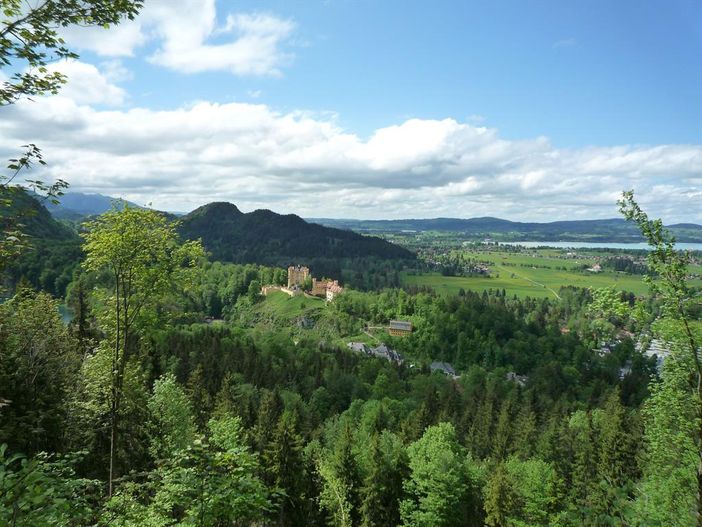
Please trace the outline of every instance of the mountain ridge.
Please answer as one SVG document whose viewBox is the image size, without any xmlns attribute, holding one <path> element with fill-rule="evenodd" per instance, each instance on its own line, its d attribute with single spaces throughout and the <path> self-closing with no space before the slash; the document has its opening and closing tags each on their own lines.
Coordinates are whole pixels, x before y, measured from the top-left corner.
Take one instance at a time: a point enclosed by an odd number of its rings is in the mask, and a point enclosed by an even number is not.
<svg viewBox="0 0 702 527">
<path fill-rule="evenodd" d="M 535 241 L 582 241 L 605 242 L 639 242 L 644 240 L 636 226 L 622 218 L 579 220 L 561 220 L 550 222 L 517 222 L 494 217 L 460 218 L 439 218 L 425 219 L 371 220 L 336 219 L 328 218 L 309 218 L 308 221 L 336 228 L 342 228 L 365 233 L 386 233 L 414 231 L 420 232 L 431 231 L 440 231 L 455 232 L 470 237 L 491 237 L 496 236 L 502 239 L 512 241 L 529 239 Z M 698 243 L 702 242 L 702 225 L 691 223 L 678 223 L 666 226 L 679 242 L 687 242 Z"/>
<path fill-rule="evenodd" d="M 342 258 L 373 257 L 392 260 L 415 258 L 414 254 L 408 250 L 374 236 L 364 236 L 348 230 L 338 229 L 308 222 L 294 214 L 282 215 L 267 209 L 259 209 L 246 213 L 241 212 L 236 205 L 226 202 L 213 202 L 200 207 L 180 218 L 179 232 L 183 238 L 192 239 L 201 238 L 206 249 L 212 253 L 214 259 L 236 263 L 262 263 L 269 264 L 298 263 L 315 258 L 337 259 Z"/>
<path fill-rule="evenodd" d="M 80 220 L 87 216 L 99 215 L 112 209 L 114 203 L 121 203 L 129 205 L 131 207 L 140 207 L 134 203 L 120 198 L 117 198 L 97 193 L 66 192 L 60 198 L 59 203 L 46 203 L 46 207 L 55 219 Z"/>
</svg>

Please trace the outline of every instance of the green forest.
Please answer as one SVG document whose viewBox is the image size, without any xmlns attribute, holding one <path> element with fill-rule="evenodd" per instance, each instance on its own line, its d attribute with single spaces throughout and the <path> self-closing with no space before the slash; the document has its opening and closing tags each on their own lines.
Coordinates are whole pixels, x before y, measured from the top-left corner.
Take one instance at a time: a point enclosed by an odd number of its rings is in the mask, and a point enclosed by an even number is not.
<svg viewBox="0 0 702 527">
<path fill-rule="evenodd" d="M 260 296 L 260 284 L 285 283 L 285 269 L 258 265 L 209 262 L 200 241 L 182 241 L 176 223 L 154 210 L 123 207 L 83 224 L 80 253 L 62 299 L 21 278 L 0 310 L 0 525 L 279 525 L 380 526 L 695 525 L 698 517 L 699 399 L 691 384 L 697 371 L 682 335 L 699 341 L 699 307 L 694 290 L 687 289 L 684 255 L 662 245 L 650 253 L 650 265 L 671 280 L 645 298 L 607 289 L 561 288 L 560 299 L 510 297 L 499 290 L 440 296 L 430 290 L 390 288 L 347 292 L 328 304 L 302 299 L 294 305 Z M 410 336 L 385 339 L 406 358 L 401 364 L 359 355 L 343 346 L 344 337 L 361 334 L 364 327 L 387 324 L 390 319 L 412 320 L 416 330 Z M 670 352 L 661 366 L 637 347 L 638 334 L 664 340 Z M 459 374 L 455 378 L 427 368 L 431 361 L 448 361 Z M 316 323 L 307 330 L 294 325 L 298 314 L 308 314 Z M 25 259 L 42 257 L 28 246 Z M 673 308 L 677 301 L 687 302 L 677 315 Z"/>
<path fill-rule="evenodd" d="M 524 527 L 555 526 L 689 527 L 702 525 L 702 308 L 699 281 L 690 271 L 693 255 L 676 249 L 674 236 L 640 207 L 632 192 L 624 192 L 618 205 L 626 226 L 649 244 L 645 264 L 613 259 L 605 264 L 638 284 L 634 292 L 623 287 L 560 286 L 552 295 L 508 294 L 503 287 L 434 291 L 426 281 L 405 279 L 417 264 L 415 252 L 382 239 L 307 223 L 300 218 L 260 210 L 243 215 L 233 204 L 209 204 L 182 218 L 121 202 L 104 214 L 59 223 L 45 207 L 59 204 L 67 183 L 16 178 L 45 163 L 40 148 L 29 143 L 0 177 L 0 526 L 393 527 Z M 52 59 L 78 57 L 66 45 L 58 29 L 73 26 L 108 27 L 137 17 L 142 1 L 67 0 L 29 5 L 17 0 L 1 0 L 0 65 L 12 71 L 0 88 L 0 111 L 22 99 L 58 92 L 67 78 L 45 68 Z M 345 290 L 331 301 L 280 292 L 264 297 L 262 286 L 286 284 L 289 264 L 309 265 L 316 277 L 340 280 Z M 382 345 L 399 353 L 397 361 L 358 351 L 353 344 Z M 411 322 L 412 334 L 391 336 L 388 325 L 395 321 Z"/>
</svg>

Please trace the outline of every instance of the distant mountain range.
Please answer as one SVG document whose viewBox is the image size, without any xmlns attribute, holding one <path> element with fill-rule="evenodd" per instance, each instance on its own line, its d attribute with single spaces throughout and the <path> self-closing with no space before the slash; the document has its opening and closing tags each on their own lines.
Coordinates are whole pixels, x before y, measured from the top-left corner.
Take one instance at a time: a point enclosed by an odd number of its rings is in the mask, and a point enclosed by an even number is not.
<svg viewBox="0 0 702 527">
<path fill-rule="evenodd" d="M 108 211 L 112 208 L 113 204 L 125 203 L 133 207 L 139 207 L 131 202 L 108 196 L 99 194 L 90 194 L 73 192 L 69 192 L 60 197 L 60 204 L 45 203 L 46 207 L 56 219 L 78 220 L 86 216 L 98 215 Z"/>
<path fill-rule="evenodd" d="M 644 240 L 635 225 L 622 219 L 584 220 L 560 221 L 545 223 L 531 223 L 517 222 L 491 217 L 483 217 L 468 219 L 445 218 L 425 219 L 387 220 L 355 220 L 316 218 L 309 221 L 330 227 L 346 229 L 369 234 L 436 231 L 453 232 L 469 237 L 482 238 L 488 237 L 508 241 L 526 240 L 535 241 L 579 241 L 602 242 L 639 242 Z M 698 243 L 702 242 L 702 226 L 690 223 L 682 223 L 667 226 L 679 242 L 689 242 Z"/>
<path fill-rule="evenodd" d="M 277 256 L 283 254 L 296 255 L 302 245 L 316 255 L 356 253 L 357 239 L 345 239 L 340 233 L 321 234 L 329 239 L 314 241 L 314 236 L 320 236 L 319 226 L 365 234 L 442 231 L 455 233 L 466 238 L 492 238 L 503 241 L 578 241 L 601 242 L 639 242 L 644 240 L 634 225 L 622 219 L 556 221 L 547 223 L 527 222 L 515 222 L 493 217 L 484 217 L 467 219 L 449 218 L 388 220 L 365 220 L 318 218 L 303 219 L 294 215 L 283 216 L 267 210 L 260 210 L 245 214 L 229 203 L 211 203 L 181 217 L 184 232 L 205 232 L 204 240 L 217 247 L 212 251 L 233 261 L 256 261 L 266 256 L 266 251 Z M 99 194 L 69 192 L 62 196 L 59 205 L 45 204 L 55 219 L 79 220 L 87 216 L 98 215 L 110 210 L 116 201 L 136 207 L 134 203 Z M 680 223 L 667 226 L 679 242 L 702 243 L 702 224 Z M 381 246 L 375 246 L 370 250 L 373 255 L 387 252 Z M 265 238 L 260 241 L 254 240 L 259 233 Z M 361 252 L 371 248 L 366 241 Z M 291 242 L 297 234 L 300 239 L 296 242 Z M 245 243 L 238 248 L 233 245 L 241 242 Z M 344 243 L 330 241 L 343 239 Z M 222 218 L 213 218 L 219 214 Z"/>
<path fill-rule="evenodd" d="M 258 210 L 248 213 L 241 212 L 235 205 L 225 202 L 217 202 L 205 205 L 180 218 L 181 224 L 179 229 L 182 237 L 188 239 L 201 238 L 206 249 L 211 252 L 215 260 L 239 263 L 259 263 L 270 264 L 303 263 L 309 259 L 317 258 L 332 259 L 370 257 L 385 259 L 414 259 L 413 253 L 397 245 L 392 244 L 377 237 L 360 235 L 351 231 L 327 227 L 318 224 L 310 223 L 295 215 L 281 215 L 269 210 Z"/>
</svg>

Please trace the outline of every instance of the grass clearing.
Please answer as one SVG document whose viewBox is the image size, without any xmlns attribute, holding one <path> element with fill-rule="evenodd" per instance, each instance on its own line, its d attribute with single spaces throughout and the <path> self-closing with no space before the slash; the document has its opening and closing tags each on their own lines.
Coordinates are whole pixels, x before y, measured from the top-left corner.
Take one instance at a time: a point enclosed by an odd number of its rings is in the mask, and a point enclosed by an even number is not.
<svg viewBox="0 0 702 527">
<path fill-rule="evenodd" d="M 325 306 L 325 300 L 320 298 L 311 298 L 303 296 L 298 296 L 292 297 L 280 291 L 275 291 L 270 293 L 257 305 L 257 309 L 260 313 L 272 315 L 282 318 L 294 318 L 320 310 Z"/>
<path fill-rule="evenodd" d="M 593 255 L 583 254 L 575 258 L 565 258 L 562 251 L 535 250 L 533 253 L 518 253 L 494 251 L 476 252 L 471 251 L 467 255 L 478 260 L 490 262 L 492 276 L 458 277 L 443 276 L 437 272 L 418 275 L 402 273 L 402 284 L 431 287 L 440 294 L 453 295 L 458 293 L 460 289 L 477 291 L 505 289 L 507 295 L 527 296 L 539 298 L 545 297 L 556 298 L 560 288 L 565 286 L 602 288 L 613 286 L 620 290 L 631 292 L 637 295 L 644 295 L 648 293 L 648 288 L 643 282 L 643 276 L 610 271 L 596 273 L 582 270 L 583 265 L 591 266 L 597 261 Z M 692 280 L 691 285 L 702 286 L 702 280 Z M 691 266 L 691 272 L 698 272 L 699 266 Z"/>
</svg>

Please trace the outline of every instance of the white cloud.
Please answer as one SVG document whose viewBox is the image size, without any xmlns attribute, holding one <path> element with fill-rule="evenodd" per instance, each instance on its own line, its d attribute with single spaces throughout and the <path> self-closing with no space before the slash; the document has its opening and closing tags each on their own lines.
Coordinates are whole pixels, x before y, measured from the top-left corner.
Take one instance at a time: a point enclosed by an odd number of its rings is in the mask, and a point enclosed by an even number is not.
<svg viewBox="0 0 702 527">
<path fill-rule="evenodd" d="M 133 56 L 137 48 L 145 44 L 148 39 L 143 27 L 143 21 L 138 18 L 134 20 L 128 20 L 108 29 L 100 27 L 84 27 L 72 26 L 62 29 L 62 35 L 69 44 L 80 49 L 89 50 L 101 56 L 108 57 L 129 57 Z"/>
<path fill-rule="evenodd" d="M 367 140 L 340 127 L 334 117 L 300 112 L 280 113 L 263 104 L 201 102 L 165 112 L 139 108 L 102 112 L 63 95 L 7 106 L 0 121 L 0 157 L 31 140 L 42 147 L 49 164 L 44 177 L 60 177 L 69 181 L 75 190 L 103 192 L 170 210 L 188 210 L 212 200 L 230 200 L 246 210 L 262 207 L 314 217 L 375 217 L 500 216 L 512 219 L 539 220 L 617 216 L 616 199 L 621 190 L 635 188 L 644 204 L 667 221 L 702 221 L 698 204 L 702 193 L 702 146 L 694 145 L 621 146 L 557 149 L 544 138 L 514 141 L 502 138 L 496 129 L 462 123 L 452 119 L 428 120 L 412 119 L 376 130 Z"/>
<path fill-rule="evenodd" d="M 121 59 L 113 59 L 101 62 L 100 64 L 100 69 L 107 80 L 111 82 L 121 82 L 128 81 L 133 79 L 133 74 L 124 64 Z"/>
<path fill-rule="evenodd" d="M 68 77 L 68 82 L 60 88 L 62 96 L 69 98 L 80 104 L 102 104 L 116 106 L 123 104 L 127 97 L 126 91 L 115 85 L 102 73 L 94 65 L 75 60 L 67 60 L 54 63 L 47 66 L 47 70 L 60 72 Z"/>
<path fill-rule="evenodd" d="M 284 50 L 284 44 L 293 36 L 295 22 L 264 13 L 229 14 L 223 26 L 217 27 L 217 12 L 215 0 L 149 0 L 135 21 L 127 21 L 107 31 L 97 28 L 74 28 L 65 31 L 65 37 L 70 44 L 106 56 L 116 57 L 133 56 L 138 48 L 153 41 L 157 49 L 147 57 L 153 63 L 184 73 L 194 73 L 206 71 L 228 71 L 237 75 L 276 76 L 281 74 L 280 68 L 291 62 L 292 55 Z"/>
</svg>

